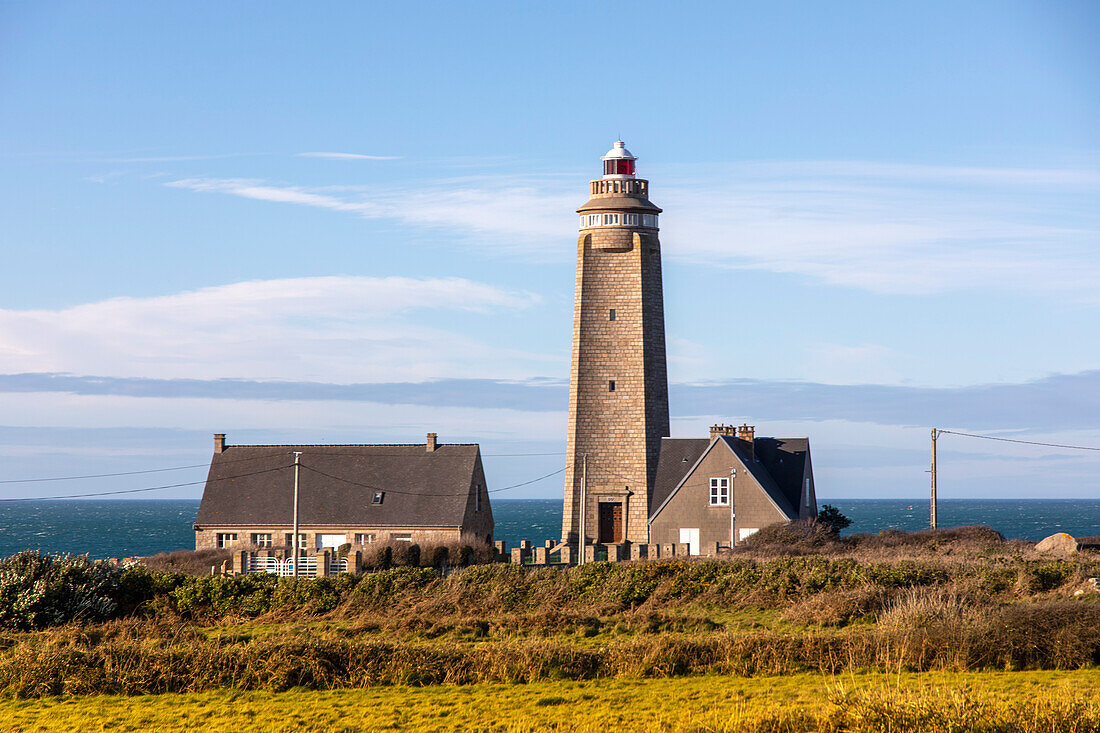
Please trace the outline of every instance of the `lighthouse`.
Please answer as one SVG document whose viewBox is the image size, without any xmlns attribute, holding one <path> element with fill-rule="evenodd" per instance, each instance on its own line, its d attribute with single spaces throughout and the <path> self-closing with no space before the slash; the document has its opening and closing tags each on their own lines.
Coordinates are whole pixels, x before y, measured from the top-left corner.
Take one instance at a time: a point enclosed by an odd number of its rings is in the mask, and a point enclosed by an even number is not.
<svg viewBox="0 0 1100 733">
<path fill-rule="evenodd" d="M 649 201 L 649 181 L 636 177 L 636 157 L 618 140 L 602 159 L 603 176 L 589 182 L 589 200 L 576 211 L 580 215 L 577 255 L 562 541 L 577 545 L 583 532 L 586 544 L 648 543 L 649 539 L 648 517 L 662 438 L 670 434 L 659 225 L 660 208 Z"/>
</svg>

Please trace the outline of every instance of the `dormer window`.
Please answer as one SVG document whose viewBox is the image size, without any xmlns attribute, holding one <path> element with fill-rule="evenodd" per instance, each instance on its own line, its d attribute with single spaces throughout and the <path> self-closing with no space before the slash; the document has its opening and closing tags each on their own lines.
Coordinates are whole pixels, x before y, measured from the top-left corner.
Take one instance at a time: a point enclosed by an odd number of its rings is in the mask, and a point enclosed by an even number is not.
<svg viewBox="0 0 1100 733">
<path fill-rule="evenodd" d="M 604 160 L 604 175 L 634 175 L 635 171 L 635 160 L 623 158 Z"/>
<path fill-rule="evenodd" d="M 384 497 L 384 491 L 374 491 L 372 498 L 372 504 L 379 505 L 383 503 Z"/>
</svg>

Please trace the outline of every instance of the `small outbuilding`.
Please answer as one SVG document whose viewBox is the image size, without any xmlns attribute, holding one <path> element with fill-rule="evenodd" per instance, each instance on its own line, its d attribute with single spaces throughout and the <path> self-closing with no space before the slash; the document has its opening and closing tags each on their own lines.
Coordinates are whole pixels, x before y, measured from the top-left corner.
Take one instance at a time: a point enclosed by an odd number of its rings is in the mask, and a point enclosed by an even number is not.
<svg viewBox="0 0 1100 733">
<path fill-rule="evenodd" d="M 406 542 L 422 544 L 493 541 L 494 523 L 478 444 L 438 444 L 435 433 L 428 433 L 426 443 L 387 445 L 227 445 L 224 434 L 215 435 L 214 453 L 194 528 L 196 549 L 239 546 L 264 548 L 291 547 L 296 512 L 301 548 L 313 550 L 344 545 L 365 546 L 378 542 Z M 294 499 L 296 473 L 298 488 L 297 508 Z"/>
<path fill-rule="evenodd" d="M 734 546 L 767 525 L 817 517 L 817 506 L 808 438 L 755 438 L 753 426 L 712 426 L 710 439 L 662 439 L 649 519 L 650 542 L 661 545 L 680 543 L 689 545 L 691 555 L 712 555 L 720 548 Z"/>
</svg>

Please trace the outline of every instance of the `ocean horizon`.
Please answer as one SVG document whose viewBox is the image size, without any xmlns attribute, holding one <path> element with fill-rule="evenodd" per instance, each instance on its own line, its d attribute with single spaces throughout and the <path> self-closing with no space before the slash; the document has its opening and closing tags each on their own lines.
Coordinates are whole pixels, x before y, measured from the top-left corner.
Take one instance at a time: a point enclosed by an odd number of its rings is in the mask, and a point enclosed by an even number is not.
<svg viewBox="0 0 1100 733">
<path fill-rule="evenodd" d="M 88 555 L 94 558 L 141 556 L 194 547 L 193 525 L 199 503 L 197 499 L 181 500 L 87 500 L 62 502 L 37 500 L 9 502 L 0 505 L 0 558 L 28 549 L 50 554 Z M 939 523 L 941 528 L 969 525 L 988 525 L 1009 539 L 1036 541 L 1055 532 L 1066 532 L 1074 536 L 1100 536 L 1100 499 L 948 499 L 939 501 Z M 562 501 L 554 499 L 497 499 L 492 504 L 496 526 L 495 537 L 513 547 L 525 539 L 537 544 L 560 537 Z M 917 530 L 928 528 L 928 500 L 892 499 L 831 499 L 820 503 L 834 505 L 853 521 L 846 533 L 875 533 L 886 529 Z"/>
</svg>

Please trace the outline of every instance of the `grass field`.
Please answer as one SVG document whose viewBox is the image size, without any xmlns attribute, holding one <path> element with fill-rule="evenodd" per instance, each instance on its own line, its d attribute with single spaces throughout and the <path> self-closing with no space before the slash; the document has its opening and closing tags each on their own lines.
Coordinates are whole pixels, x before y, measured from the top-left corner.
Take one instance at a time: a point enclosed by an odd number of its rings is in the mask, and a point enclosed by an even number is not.
<svg viewBox="0 0 1100 733">
<path fill-rule="evenodd" d="M 483 684 L 460 686 L 396 687 L 316 691 L 299 689 L 276 693 L 224 690 L 205 693 L 137 696 L 89 696 L 0 701 L 0 729 L 11 731 L 181 731 L 190 729 L 248 731 L 304 730 L 309 731 L 543 731 L 808 731 L 831 730 L 843 719 L 846 730 L 946 730 L 944 714 L 952 717 L 959 731 L 1094 731 L 1100 729 L 1100 670 L 1071 671 L 897 674 L 869 673 L 830 677 L 808 673 L 769 677 L 702 676 L 667 679 L 623 679 L 588 681 L 547 681 L 534 684 Z"/>
<path fill-rule="evenodd" d="M 194 576 L 21 554 L 0 565 L 0 731 L 281 731 L 661 731 L 723 733 L 1100 733 L 1100 598 L 1091 579 L 1100 576 L 1100 555 L 1088 552 L 1065 560 L 1041 556 L 1028 544 L 1005 542 L 986 528 L 967 528 L 933 533 L 885 534 L 852 542 L 805 546 L 801 539 L 722 561 L 684 560 L 536 569 L 479 564 L 444 575 L 428 567 L 395 567 L 362 575 L 292 581 L 256 574 L 228 577 Z"/>
</svg>

